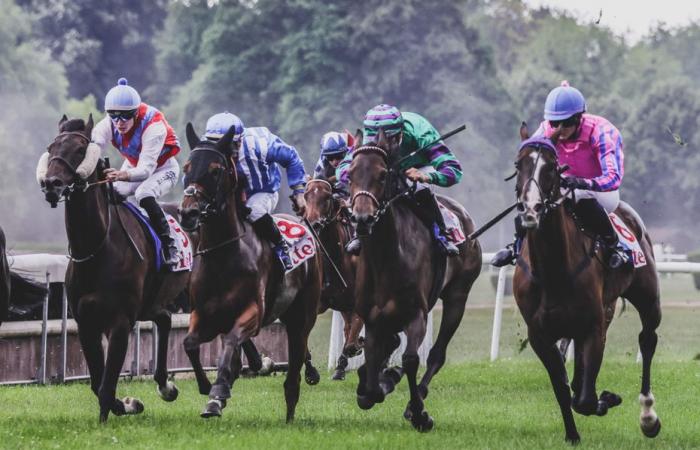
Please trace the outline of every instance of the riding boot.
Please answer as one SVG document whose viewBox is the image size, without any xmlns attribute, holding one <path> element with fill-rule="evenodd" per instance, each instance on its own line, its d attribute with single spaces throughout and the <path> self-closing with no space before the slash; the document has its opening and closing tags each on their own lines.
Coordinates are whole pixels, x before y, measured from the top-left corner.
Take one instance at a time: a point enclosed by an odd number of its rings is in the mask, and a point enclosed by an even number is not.
<svg viewBox="0 0 700 450">
<path fill-rule="evenodd" d="M 289 254 L 289 248 L 276 225 L 271 214 L 266 214 L 261 217 L 252 223 L 254 229 L 263 239 L 267 240 L 273 244 L 273 249 L 286 271 L 293 269 L 293 263 Z"/>
<path fill-rule="evenodd" d="M 610 268 L 617 269 L 629 260 L 624 249 L 621 248 L 618 236 L 614 229 L 610 220 L 608 214 L 596 199 L 580 199 L 575 206 L 575 211 L 585 229 L 589 230 L 599 237 L 604 247 L 604 258 Z"/>
<path fill-rule="evenodd" d="M 162 209 L 154 197 L 145 197 L 138 203 L 147 213 L 152 226 L 156 232 L 161 242 L 161 248 L 163 260 L 166 265 L 172 266 L 178 264 L 178 251 L 174 241 L 170 235 L 170 227 Z"/>
<path fill-rule="evenodd" d="M 514 220 L 515 227 L 514 242 L 508 245 L 503 249 L 499 250 L 494 256 L 490 262 L 493 267 L 502 267 L 509 264 L 515 264 L 515 262 L 522 246 L 522 242 L 525 236 L 526 230 L 522 225 L 520 216 L 516 216 Z"/>
<path fill-rule="evenodd" d="M 423 189 L 415 192 L 415 198 L 418 208 L 413 209 L 421 221 L 425 223 L 442 251 L 449 256 L 455 256 L 459 254 L 459 249 L 453 243 L 448 240 L 444 220 L 435 196 L 429 189 Z"/>
</svg>

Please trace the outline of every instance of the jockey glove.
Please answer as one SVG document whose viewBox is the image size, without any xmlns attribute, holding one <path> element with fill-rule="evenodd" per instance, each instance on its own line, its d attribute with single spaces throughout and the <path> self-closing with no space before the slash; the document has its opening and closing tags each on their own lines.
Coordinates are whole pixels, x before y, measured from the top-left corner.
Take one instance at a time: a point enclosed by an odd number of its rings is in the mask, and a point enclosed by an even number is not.
<svg viewBox="0 0 700 450">
<path fill-rule="evenodd" d="M 579 189 L 587 190 L 591 188 L 591 185 L 587 179 L 578 177 L 566 177 L 562 179 L 562 185 L 564 188 Z"/>
</svg>

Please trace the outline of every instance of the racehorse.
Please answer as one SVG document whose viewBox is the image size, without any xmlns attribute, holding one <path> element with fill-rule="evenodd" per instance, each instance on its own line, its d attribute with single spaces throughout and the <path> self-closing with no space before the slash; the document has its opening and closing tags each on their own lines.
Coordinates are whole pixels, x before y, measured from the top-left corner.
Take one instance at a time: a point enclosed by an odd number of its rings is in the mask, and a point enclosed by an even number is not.
<svg viewBox="0 0 700 450">
<path fill-rule="evenodd" d="M 277 258 L 267 242 L 261 240 L 244 221 L 244 182 L 240 180 L 235 161 L 239 156 L 232 150 L 233 127 L 216 143 L 199 140 L 191 124 L 187 124 L 187 137 L 191 150 L 189 161 L 184 165 L 186 190 L 181 207 L 183 226 L 189 229 L 198 228 L 200 240 L 195 259 L 189 290 L 192 307 L 188 333 L 184 342 L 185 349 L 194 369 L 200 393 L 210 396 L 201 417 L 220 416 L 231 394 L 230 389 L 240 372 L 240 344 L 258 333 L 261 328 L 279 318 L 286 327 L 288 339 L 288 356 L 289 366 L 284 386 L 288 422 L 293 420 L 300 389 L 300 371 L 307 354 L 307 339 L 316 319 L 321 287 L 321 262 L 319 252 L 285 275 Z M 223 334 L 224 349 L 218 363 L 217 378 L 212 386 L 202 368 L 199 356 L 199 345 L 209 341 Z M 295 222 L 293 218 L 285 216 L 287 222 Z"/>
<path fill-rule="evenodd" d="M 605 415 L 609 408 L 619 405 L 622 398 L 604 390 L 599 397 L 596 392 L 596 379 L 601 366 L 607 329 L 612 319 L 618 297 L 624 297 L 637 308 L 642 323 L 639 344 L 643 360 L 640 402 L 642 409 L 640 424 L 646 437 L 654 437 L 659 433 L 661 424 L 653 408 L 655 400 L 650 387 L 650 368 L 657 341 L 656 329 L 661 319 L 658 282 L 651 240 L 640 217 L 628 204 L 621 202 L 615 213 L 622 219 L 641 246 L 647 265 L 637 268 L 629 266 L 614 270 L 607 268 L 597 247 L 596 238 L 581 230 L 573 210 L 573 204 L 561 190 L 560 175 L 567 167 L 559 167 L 555 148 L 558 132 L 550 140 L 530 137 L 524 123 L 520 130 L 522 142 L 516 163 L 518 211 L 527 232 L 513 279 L 515 300 L 528 327 L 529 342 L 548 372 L 564 421 L 567 441 L 575 443 L 580 440 L 571 409 L 583 415 Z M 570 391 L 564 361 L 554 343 L 560 338 L 572 338 L 575 345 L 575 369 Z"/>
<path fill-rule="evenodd" d="M 338 359 L 335 372 L 332 378 L 336 380 L 344 380 L 348 359 L 360 353 L 362 347 L 359 336 L 363 323 L 359 316 L 354 312 L 354 257 L 344 250 L 345 244 L 352 238 L 352 227 L 347 209 L 341 199 L 334 194 L 332 185 L 324 179 L 312 179 L 307 184 L 304 195 L 306 203 L 305 219 L 314 229 L 324 247 L 328 252 L 332 263 L 339 269 L 342 280 L 331 266 L 331 262 L 324 260 L 324 280 L 319 313 L 325 312 L 329 308 L 341 312 L 345 323 L 344 330 L 345 343 L 341 354 Z"/>
<path fill-rule="evenodd" d="M 410 399 L 404 415 L 418 431 L 429 431 L 433 426 L 433 420 L 424 409 L 424 400 L 428 394 L 428 384 L 445 362 L 446 348 L 461 321 L 469 292 L 481 269 L 481 249 L 477 240 L 468 240 L 459 245 L 460 254 L 448 259 L 437 249 L 429 230 L 412 210 L 415 206 L 406 197 L 412 193 L 398 169 L 398 148 L 388 142 L 383 132 L 379 132 L 377 145 L 364 145 L 355 149 L 349 171 L 351 194 L 352 219 L 362 242 L 362 250 L 357 260 L 355 287 L 355 309 L 365 323 L 365 363 L 358 371 L 357 401 L 360 408 L 367 409 L 382 401 L 400 379 L 401 370 L 380 370 L 398 343 L 396 333 L 404 331 L 407 337 L 407 346 L 402 358 L 402 371 L 407 375 L 410 391 Z M 428 313 L 434 306 L 439 296 L 443 301 L 443 313 L 438 336 L 429 354 L 426 371 L 418 385 L 417 374 L 419 364 L 418 349 L 425 337 Z M 461 205 L 442 195 L 439 201 L 457 216 L 465 234 L 473 231 L 474 223 Z M 359 132 L 354 141 L 363 142 Z"/>
<path fill-rule="evenodd" d="M 100 421 L 106 421 L 110 411 L 116 415 L 141 413 L 144 407 L 140 400 L 127 397 L 122 401 L 115 397 L 118 378 L 125 359 L 130 331 L 136 320 L 151 320 L 157 324 L 158 334 L 157 360 L 154 376 L 160 396 L 167 401 L 175 401 L 178 391 L 174 384 L 167 380 L 167 349 L 171 323 L 170 312 L 165 308 L 184 288 L 188 281 L 189 272 L 156 272 L 157 254 L 137 218 L 122 204 L 110 203 L 108 185 L 103 182 L 103 164 L 98 152 L 88 148 L 93 126 L 92 115 L 86 123 L 80 119 L 68 120 L 64 115 L 59 124 L 59 133 L 38 164 L 37 177 L 41 184 L 47 201 L 54 207 L 61 199 L 65 199 L 65 221 L 71 259 L 67 269 L 65 283 L 70 307 L 78 326 L 80 343 L 88 365 L 92 389 L 99 399 Z M 102 344 L 102 334 L 108 337 L 106 364 Z"/>
<path fill-rule="evenodd" d="M 8 311 L 10 299 L 11 287 L 10 271 L 6 253 L 6 240 L 4 232 L 0 227 L 0 323 L 6 319 Z"/>
</svg>

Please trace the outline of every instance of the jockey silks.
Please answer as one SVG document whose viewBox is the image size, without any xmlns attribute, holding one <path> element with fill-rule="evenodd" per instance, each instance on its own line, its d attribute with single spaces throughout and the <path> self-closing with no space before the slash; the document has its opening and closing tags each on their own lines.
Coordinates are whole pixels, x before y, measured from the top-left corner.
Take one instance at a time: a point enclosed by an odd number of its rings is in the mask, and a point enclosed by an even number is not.
<svg viewBox="0 0 700 450">
<path fill-rule="evenodd" d="M 180 145 L 177 137 L 161 112 L 155 108 L 142 102 L 139 107 L 135 118 L 133 127 L 124 135 L 120 134 L 112 124 L 111 128 L 112 132 L 112 144 L 133 166 L 137 165 L 142 148 L 142 136 L 145 130 L 150 126 L 156 123 L 162 123 L 166 130 L 165 142 L 161 151 L 157 159 L 157 167 L 162 166 L 167 159 L 177 154 L 180 150 Z"/>
</svg>

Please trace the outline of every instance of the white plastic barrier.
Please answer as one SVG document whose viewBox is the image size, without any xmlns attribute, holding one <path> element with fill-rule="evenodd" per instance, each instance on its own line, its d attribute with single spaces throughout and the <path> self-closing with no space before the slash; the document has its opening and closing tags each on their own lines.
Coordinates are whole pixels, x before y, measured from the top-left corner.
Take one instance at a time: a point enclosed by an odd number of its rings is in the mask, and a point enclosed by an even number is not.
<svg viewBox="0 0 700 450">
<path fill-rule="evenodd" d="M 20 271 L 22 275 L 35 281 L 42 283 L 46 282 L 46 274 L 49 273 L 49 282 L 64 282 L 66 270 L 69 260 L 66 255 L 46 254 L 29 254 L 25 255 L 8 255 L 8 260 L 11 270 L 16 271 Z"/>
<path fill-rule="evenodd" d="M 333 311 L 330 342 L 328 360 L 328 368 L 332 370 L 336 367 L 337 359 L 341 355 L 344 343 L 344 320 L 340 312 Z M 433 337 L 433 314 L 431 310 L 428 315 L 426 333 L 424 340 L 419 348 L 418 352 L 421 364 L 425 365 L 429 352 L 432 347 Z M 388 366 L 401 365 L 401 357 L 406 347 L 406 336 L 402 331 L 399 335 L 401 339 L 401 345 L 392 353 Z M 354 370 L 360 367 L 364 362 L 364 352 L 355 357 L 349 359 L 348 365 L 346 370 Z M 364 327 L 359 335 L 364 336 Z"/>
</svg>

